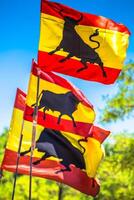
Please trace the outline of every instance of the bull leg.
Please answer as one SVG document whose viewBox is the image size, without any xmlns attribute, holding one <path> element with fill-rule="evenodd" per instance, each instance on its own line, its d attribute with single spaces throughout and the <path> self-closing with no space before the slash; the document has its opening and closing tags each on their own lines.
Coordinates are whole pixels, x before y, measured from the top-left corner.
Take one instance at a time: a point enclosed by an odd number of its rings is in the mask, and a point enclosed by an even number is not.
<svg viewBox="0 0 134 200">
<path fill-rule="evenodd" d="M 64 58 L 59 61 L 60 63 L 64 62 L 74 56 L 70 53 L 67 55 L 68 56 Z"/>
<path fill-rule="evenodd" d="M 81 60 L 80 62 L 85 66 L 77 70 L 77 72 L 79 72 L 88 68 L 88 64 L 87 66 L 86 61 Z"/>
<path fill-rule="evenodd" d="M 45 112 L 46 110 L 49 111 L 49 108 L 45 107 L 44 108 L 43 110 L 44 114 L 43 118 L 45 121 L 46 116 Z"/>
<path fill-rule="evenodd" d="M 103 76 L 104 77 L 105 77 L 106 79 L 107 75 L 104 69 L 102 61 L 100 64 L 99 62 L 99 65 L 101 68 Z"/>
<path fill-rule="evenodd" d="M 41 103 L 38 107 L 38 109 L 41 109 L 42 107 Z M 32 107 L 36 106 L 36 103 L 35 103 L 30 106 Z"/>
<path fill-rule="evenodd" d="M 30 106 L 33 107 L 37 104 L 35 103 Z"/>
<path fill-rule="evenodd" d="M 44 161 L 43 157 L 41 158 L 38 160 L 37 160 L 31 164 L 35 165 L 39 164 L 43 159 Z"/>
<path fill-rule="evenodd" d="M 67 171 L 71 171 L 70 167 L 68 166 L 65 167 L 67 168 L 59 170 L 54 173 L 56 174 Z"/>
<path fill-rule="evenodd" d="M 71 115 L 69 115 L 73 122 L 73 126 L 76 127 L 76 124 L 73 116 Z"/>
<path fill-rule="evenodd" d="M 23 156 L 28 153 L 31 152 L 31 146 L 28 151 L 27 149 L 26 151 L 20 153 L 20 156 Z"/>
<path fill-rule="evenodd" d="M 55 52 L 60 50 L 61 48 L 59 45 L 56 49 L 48 53 L 50 55 L 54 54 Z"/>
<path fill-rule="evenodd" d="M 104 69 L 103 64 L 103 63 L 99 57 L 95 58 L 97 59 L 93 59 L 89 62 L 91 63 L 95 63 L 99 65 L 102 71 L 103 77 L 107 77 L 107 75 Z"/>
<path fill-rule="evenodd" d="M 58 120 L 57 124 L 60 124 L 60 122 L 62 114 L 60 114 L 58 118 Z"/>
<path fill-rule="evenodd" d="M 44 160 L 49 157 L 51 156 L 47 153 L 44 154 L 46 155 L 44 155 L 39 159 L 32 163 L 35 165 L 39 164 L 42 160 Z"/>
<path fill-rule="evenodd" d="M 46 116 L 45 112 L 46 110 L 46 106 L 43 110 L 44 114 L 43 118 L 45 121 Z"/>
</svg>

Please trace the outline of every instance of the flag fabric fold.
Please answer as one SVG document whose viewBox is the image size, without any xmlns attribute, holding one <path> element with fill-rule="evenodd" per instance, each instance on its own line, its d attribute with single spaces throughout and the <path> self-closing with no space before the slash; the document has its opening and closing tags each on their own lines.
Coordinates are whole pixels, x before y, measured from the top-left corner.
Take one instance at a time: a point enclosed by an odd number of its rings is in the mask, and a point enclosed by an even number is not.
<svg viewBox="0 0 134 200">
<path fill-rule="evenodd" d="M 45 71 L 53 71 L 79 78 L 87 80 L 92 81 L 100 82 L 106 84 L 110 84 L 114 83 L 122 69 L 123 63 L 126 56 L 126 51 L 128 44 L 128 40 L 130 33 L 128 29 L 122 24 L 117 23 L 111 20 L 101 16 L 97 16 L 92 14 L 80 12 L 69 7 L 58 3 L 50 2 L 43 0 L 41 2 L 40 37 L 38 55 L 38 63 L 41 69 Z"/>
<path fill-rule="evenodd" d="M 101 143 L 103 143 L 108 136 L 110 135 L 110 131 L 104 129 L 97 126 L 95 126 L 93 125 L 90 131 L 89 136 L 97 140 Z"/>
<path fill-rule="evenodd" d="M 44 72 L 40 69 L 40 76 L 39 93 L 38 102 L 39 100 L 38 107 L 38 124 L 43 126 L 47 128 L 51 128 L 56 130 L 60 130 L 74 133 L 83 136 L 87 136 L 94 121 L 95 117 L 95 113 L 92 105 L 87 99 L 82 92 L 71 83 L 59 76 L 51 72 Z M 32 121 L 33 112 L 33 108 L 35 104 L 36 100 L 37 81 L 38 75 L 37 76 L 38 66 L 34 61 L 33 64 L 30 77 L 28 93 L 27 96 L 25 113 L 24 118 L 25 120 Z"/>
</svg>

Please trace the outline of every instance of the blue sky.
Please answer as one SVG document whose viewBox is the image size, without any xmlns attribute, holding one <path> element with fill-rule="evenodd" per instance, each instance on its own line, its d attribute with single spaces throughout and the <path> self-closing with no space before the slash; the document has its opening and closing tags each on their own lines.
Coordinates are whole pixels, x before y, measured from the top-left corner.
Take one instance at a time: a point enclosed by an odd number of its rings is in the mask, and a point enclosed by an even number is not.
<svg viewBox="0 0 134 200">
<path fill-rule="evenodd" d="M 36 59 L 38 47 L 39 35 L 40 0 L 0 0 L 0 25 L 1 29 L 0 34 L 0 70 L 1 68 L 0 82 L 0 133 L 4 127 L 8 127 L 10 123 L 16 89 L 18 87 L 27 92 L 27 88 L 32 58 Z M 124 24 L 128 27 L 131 32 L 130 44 L 127 53 L 126 63 L 130 60 L 134 60 L 134 16 L 133 12 L 134 2 L 133 0 L 86 0 L 58 0 L 56 1 L 65 4 L 74 8 L 81 11 L 104 16 Z M 104 103 L 101 96 L 107 94 L 112 95 L 116 92 L 117 87 L 116 84 L 112 85 L 104 85 L 97 83 L 85 81 L 65 76 L 76 85 L 83 91 L 94 106 L 97 114 L 97 119 L 102 113 L 98 110 L 104 108 Z M 124 129 L 129 129 L 129 131 L 133 131 L 131 127 L 132 119 L 124 121 L 123 123 L 119 121 L 110 125 L 105 125 L 105 128 L 107 128 L 114 132 L 122 131 Z"/>
</svg>

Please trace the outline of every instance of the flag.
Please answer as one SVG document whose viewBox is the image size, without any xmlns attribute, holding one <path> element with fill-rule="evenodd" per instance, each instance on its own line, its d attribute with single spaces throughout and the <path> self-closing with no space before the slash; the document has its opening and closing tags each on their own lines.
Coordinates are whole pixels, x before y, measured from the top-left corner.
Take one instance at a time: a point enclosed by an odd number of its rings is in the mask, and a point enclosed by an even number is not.
<svg viewBox="0 0 134 200">
<path fill-rule="evenodd" d="M 40 69 L 40 76 L 38 104 L 38 124 L 43 126 L 47 128 L 51 128 L 56 130 L 60 130 L 69 132 L 84 136 L 87 136 L 95 118 L 95 113 L 92 105 L 84 95 L 81 91 L 72 84 L 65 79 L 51 72 L 44 72 Z M 37 63 L 33 62 L 30 78 L 28 92 L 26 102 L 26 108 L 25 110 L 24 119 L 32 122 L 33 118 L 33 108 L 36 102 L 37 85 L 38 73 L 38 68 Z"/>
<path fill-rule="evenodd" d="M 72 133 L 61 131 L 57 131 L 53 129 L 43 127 L 37 124 L 36 144 L 33 156 L 33 160 L 32 175 L 57 181 L 68 185 L 86 194 L 94 196 L 98 194 L 100 186 L 97 178 L 96 177 L 96 172 L 99 164 L 103 156 L 103 152 L 101 148 L 100 143 L 95 139 L 90 137 L 88 140 L 88 143 L 85 141 L 83 136 L 76 135 Z M 26 95 L 22 91 L 18 89 L 14 106 L 12 120 L 10 128 L 9 135 L 4 157 L 1 168 L 2 170 L 6 170 L 11 172 L 15 172 L 16 168 L 16 164 L 18 153 L 18 149 L 20 137 L 20 132 L 25 106 L 25 99 Z M 21 151 L 18 168 L 18 174 L 25 174 L 29 175 L 30 167 L 29 168 L 30 158 L 30 152 L 32 132 L 32 122 L 24 120 L 22 147 L 21 145 Z M 94 154 L 91 158 L 88 154 L 88 145 L 92 147 L 90 150 L 90 154 Z M 86 163 L 87 158 L 92 161 L 91 166 L 87 165 Z"/>
<path fill-rule="evenodd" d="M 21 131 L 22 124 L 24 111 L 25 107 L 25 103 L 26 95 L 23 91 L 18 88 L 17 88 L 15 100 L 14 105 L 11 121 L 9 131 L 8 141 L 6 147 L 8 149 L 10 149 L 10 143 L 11 145 L 14 140 L 14 144 L 17 149 L 19 144 L 18 140 L 19 136 L 19 135 Z"/>
<path fill-rule="evenodd" d="M 37 125 L 36 145 L 33 156 L 32 175 L 33 176 L 50 179 L 63 183 L 72 187 L 86 194 L 94 196 L 98 194 L 100 186 L 97 178 L 96 177 L 96 172 L 100 162 L 103 156 L 103 152 L 100 145 L 98 141 L 92 138 L 89 139 L 88 143 L 82 141 L 79 146 L 79 140 L 84 139 L 83 137 L 77 136 L 73 134 L 61 131 L 57 131 Z M 30 158 L 31 136 L 32 126 L 31 122 L 25 121 L 23 133 L 23 138 L 21 150 L 21 155 L 19 160 L 18 171 L 19 174 L 24 174 L 29 175 L 30 167 L 29 168 Z M 4 160 L 2 164 L 2 168 L 8 171 L 15 172 L 16 167 L 17 153 L 17 146 L 13 139 L 9 141 L 10 148 L 6 149 Z M 93 153 L 92 157 L 89 157 L 87 148 L 87 144 L 89 145 L 90 153 L 91 154 Z M 19 143 L 19 135 L 17 139 Z M 85 148 L 85 153 L 83 152 Z M 86 161 L 88 157 L 88 162 Z M 91 160 L 91 164 L 89 164 Z"/>
<path fill-rule="evenodd" d="M 6 145 L 5 152 L 3 160 L 1 167 L 1 169 L 4 169 L 8 171 L 15 171 L 16 168 L 15 163 L 16 165 L 17 155 L 18 150 L 20 137 L 22 126 L 24 112 L 25 106 L 26 95 L 23 91 L 18 88 L 16 92 L 16 95 L 13 110 L 10 126 L 9 130 L 7 143 Z M 14 164 L 10 164 L 11 160 L 13 163 Z M 16 156 L 15 158 L 14 156 L 14 152 Z"/>
<path fill-rule="evenodd" d="M 104 129 L 93 125 L 90 131 L 89 136 L 94 138 L 100 142 L 101 143 L 103 143 L 105 139 L 109 136 L 110 132 L 110 131 Z"/>
<path fill-rule="evenodd" d="M 50 2 L 45 0 L 41 0 L 41 6 L 40 29 L 40 35 L 38 55 L 38 63 L 41 69 L 45 71 L 53 71 L 90 81 L 94 81 L 106 84 L 113 84 L 121 72 L 124 60 L 126 56 L 126 52 L 128 45 L 128 40 L 130 33 L 128 29 L 122 24 L 117 23 L 112 20 L 106 18 L 101 16 L 97 16 L 92 14 L 80 12 L 69 7 L 58 3 Z"/>
</svg>

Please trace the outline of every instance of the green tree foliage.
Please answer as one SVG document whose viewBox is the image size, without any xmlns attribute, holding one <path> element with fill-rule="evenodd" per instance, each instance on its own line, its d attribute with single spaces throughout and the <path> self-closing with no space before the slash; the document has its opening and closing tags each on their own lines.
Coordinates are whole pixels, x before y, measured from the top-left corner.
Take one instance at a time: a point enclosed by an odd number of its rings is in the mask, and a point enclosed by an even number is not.
<svg viewBox="0 0 134 200">
<path fill-rule="evenodd" d="M 125 117 L 129 117 L 130 112 L 132 114 L 134 110 L 134 63 L 130 63 L 126 65 L 125 65 L 121 74 L 118 79 L 117 84 L 117 93 L 113 96 L 112 97 L 106 96 L 104 98 L 105 104 L 106 106 L 102 112 L 103 112 L 102 115 L 101 122 L 110 122 L 115 121 L 118 119 L 125 119 Z"/>
<path fill-rule="evenodd" d="M 101 190 L 99 196 L 95 199 L 102 200 L 129 200 L 133 200 L 134 198 L 134 192 L 133 188 L 134 182 L 134 162 L 133 158 L 134 152 L 134 139 L 132 135 L 127 137 L 126 133 L 124 134 L 119 134 L 114 137 L 111 141 L 111 143 L 107 144 L 105 149 L 106 151 L 106 156 L 99 169 L 98 176 L 99 174 L 99 178 L 101 181 Z"/>
</svg>

